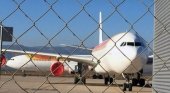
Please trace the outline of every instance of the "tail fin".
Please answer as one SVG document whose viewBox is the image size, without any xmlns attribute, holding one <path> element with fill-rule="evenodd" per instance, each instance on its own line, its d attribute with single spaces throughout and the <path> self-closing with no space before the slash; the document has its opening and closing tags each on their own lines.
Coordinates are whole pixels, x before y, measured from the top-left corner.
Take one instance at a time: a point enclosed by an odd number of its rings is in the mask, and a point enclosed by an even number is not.
<svg viewBox="0 0 170 93">
<path fill-rule="evenodd" d="M 99 44 L 103 42 L 102 29 L 102 13 L 100 11 L 99 16 Z"/>
</svg>

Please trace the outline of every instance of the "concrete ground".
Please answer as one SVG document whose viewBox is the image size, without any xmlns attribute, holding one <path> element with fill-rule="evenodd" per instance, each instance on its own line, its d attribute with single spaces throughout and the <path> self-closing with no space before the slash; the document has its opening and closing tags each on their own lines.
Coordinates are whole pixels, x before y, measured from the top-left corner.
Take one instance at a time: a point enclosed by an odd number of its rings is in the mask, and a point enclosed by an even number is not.
<svg viewBox="0 0 170 93">
<path fill-rule="evenodd" d="M 80 84 L 73 84 L 74 77 L 48 77 L 48 78 L 40 76 L 25 76 L 27 77 L 19 76 L 13 76 L 15 77 L 9 76 L 5 76 L 1 75 L 0 78 L 0 93 L 150 93 L 152 92 L 152 88 L 147 87 L 141 88 L 143 87 L 133 87 L 133 89 L 131 92 L 127 91 L 124 92 L 120 89 L 122 89 L 122 85 L 124 81 L 125 80 L 116 80 L 113 85 L 110 85 L 106 86 L 102 83 L 104 82 L 103 79 L 87 79 L 87 83 L 86 85 Z M 116 83 L 118 84 L 115 84 Z"/>
</svg>

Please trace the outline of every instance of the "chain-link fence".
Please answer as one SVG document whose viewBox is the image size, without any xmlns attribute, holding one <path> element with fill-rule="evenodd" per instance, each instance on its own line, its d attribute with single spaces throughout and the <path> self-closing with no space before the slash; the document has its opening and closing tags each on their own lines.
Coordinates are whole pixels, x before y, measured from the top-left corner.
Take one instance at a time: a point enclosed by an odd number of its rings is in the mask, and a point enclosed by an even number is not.
<svg viewBox="0 0 170 93">
<path fill-rule="evenodd" d="M 12 36 L 13 40 L 12 42 L 3 42 L 3 48 L 1 61 L 5 60 L 4 55 L 7 61 L 6 65 L 2 66 L 1 69 L 0 92 L 16 92 L 20 93 L 24 92 L 28 93 L 41 92 L 58 92 L 65 93 L 69 92 L 73 93 L 78 92 L 87 93 L 91 92 L 98 93 L 120 93 L 127 92 L 142 93 L 159 92 L 156 87 L 152 86 L 152 78 L 160 72 L 162 68 L 158 69 L 156 72 L 152 73 L 153 54 L 165 64 L 162 67 L 168 68 L 167 62 L 153 49 L 153 43 L 156 39 L 160 38 L 161 34 L 165 32 L 168 37 L 169 33 L 167 27 L 168 23 L 164 24 L 154 13 L 154 5 L 160 2 L 157 0 L 85 0 L 35 0 L 37 1 L 29 0 L 0 0 L 0 22 L 3 28 L 7 26 L 13 27 L 14 32 Z M 120 73 L 116 73 L 116 70 L 110 71 L 108 66 L 106 66 L 104 61 L 112 58 L 113 64 L 118 62 L 121 63 L 121 57 L 115 61 L 110 55 L 123 55 L 122 59 L 126 60 L 131 63 Z M 132 51 L 125 51 L 120 48 L 128 45 L 132 47 L 142 46 L 144 48 L 137 54 L 136 59 L 132 59 L 128 54 L 133 54 Z M 126 37 L 133 32 L 140 40 L 145 43 L 134 42 L 129 42 L 124 39 Z M 147 56 L 147 63 L 141 68 L 133 62 L 137 61 L 142 56 Z M 155 36 L 153 36 L 154 26 L 154 21 L 162 25 L 162 31 Z M 99 29 L 102 30 L 104 42 L 95 48 L 94 48 L 98 43 Z M 102 22 L 100 23 L 98 18 L 100 10 L 102 13 Z M 95 54 L 95 51 L 101 51 L 100 47 L 104 48 L 106 50 Z M 96 67 L 98 67 L 102 73 L 98 73 Z M 113 38 L 113 36 L 118 34 L 119 38 Z M 117 52 L 110 54 L 115 48 Z M 111 43 L 111 45 L 106 47 L 106 43 Z M 134 72 L 136 73 L 127 73 L 128 71 Z M 124 42 L 120 45 L 119 45 L 120 41 Z M 124 64 L 120 64 L 123 68 Z M 112 66 L 109 67 L 114 69 Z"/>
</svg>

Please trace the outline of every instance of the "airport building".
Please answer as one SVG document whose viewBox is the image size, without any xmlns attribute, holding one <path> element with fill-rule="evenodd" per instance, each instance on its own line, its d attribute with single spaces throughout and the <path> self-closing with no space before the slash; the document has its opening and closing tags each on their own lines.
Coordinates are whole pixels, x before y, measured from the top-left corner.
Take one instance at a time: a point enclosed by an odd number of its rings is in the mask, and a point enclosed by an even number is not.
<svg viewBox="0 0 170 93">
<path fill-rule="evenodd" d="M 154 54 L 153 71 L 153 80 L 152 84 L 153 88 L 153 93 L 169 93 L 170 89 L 170 0 L 155 0 L 155 5 L 154 10 L 155 14 L 154 23 Z"/>
</svg>

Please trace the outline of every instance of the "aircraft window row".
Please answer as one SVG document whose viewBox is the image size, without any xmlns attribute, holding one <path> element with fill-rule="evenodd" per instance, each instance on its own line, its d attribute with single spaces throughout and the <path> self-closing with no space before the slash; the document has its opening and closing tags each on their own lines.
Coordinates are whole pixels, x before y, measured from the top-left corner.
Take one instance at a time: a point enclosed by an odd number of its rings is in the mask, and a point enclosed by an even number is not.
<svg viewBox="0 0 170 93">
<path fill-rule="evenodd" d="M 124 42 L 119 46 L 141 46 L 143 45 L 139 42 Z"/>
</svg>

